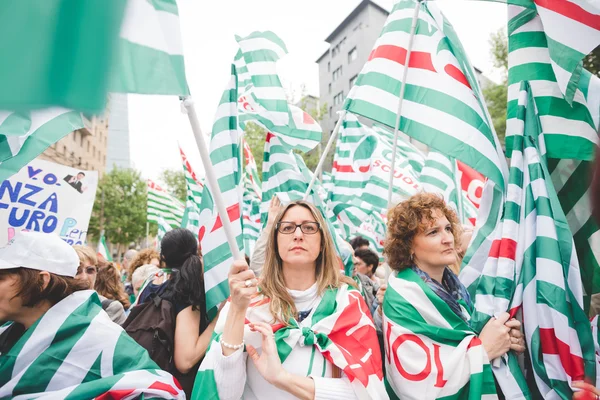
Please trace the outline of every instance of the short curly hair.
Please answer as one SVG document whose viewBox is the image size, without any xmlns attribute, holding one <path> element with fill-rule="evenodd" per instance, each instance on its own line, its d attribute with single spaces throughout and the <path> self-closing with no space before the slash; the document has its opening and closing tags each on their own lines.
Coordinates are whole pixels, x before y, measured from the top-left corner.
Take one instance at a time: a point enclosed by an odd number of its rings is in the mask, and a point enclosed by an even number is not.
<svg viewBox="0 0 600 400">
<path fill-rule="evenodd" d="M 128 281 L 131 281 L 131 278 L 136 269 L 146 264 L 150 264 L 153 259 L 161 260 L 160 254 L 156 250 L 152 248 L 147 248 L 139 251 L 136 255 L 131 262 L 129 266 L 128 277 Z"/>
<path fill-rule="evenodd" d="M 451 224 L 455 247 L 459 248 L 460 244 L 461 226 L 454 210 L 450 209 L 441 196 L 431 193 L 419 193 L 393 207 L 388 214 L 387 235 L 384 247 L 384 253 L 390 266 L 393 270 L 400 271 L 413 265 L 411 258 L 414 237 L 429 227 L 434 222 L 433 213 L 436 209 L 441 211 Z"/>
</svg>

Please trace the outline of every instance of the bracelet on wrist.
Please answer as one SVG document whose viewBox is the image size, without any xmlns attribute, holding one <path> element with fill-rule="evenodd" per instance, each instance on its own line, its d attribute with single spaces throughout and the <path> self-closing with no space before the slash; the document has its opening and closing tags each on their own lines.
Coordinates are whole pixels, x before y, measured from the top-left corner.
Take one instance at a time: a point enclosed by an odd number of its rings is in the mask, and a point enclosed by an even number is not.
<svg viewBox="0 0 600 400">
<path fill-rule="evenodd" d="M 242 339 L 242 341 L 240 344 L 234 345 L 230 344 L 226 342 L 221 338 L 219 342 L 223 347 L 234 350 L 237 350 L 243 347 L 245 343 Z"/>
</svg>

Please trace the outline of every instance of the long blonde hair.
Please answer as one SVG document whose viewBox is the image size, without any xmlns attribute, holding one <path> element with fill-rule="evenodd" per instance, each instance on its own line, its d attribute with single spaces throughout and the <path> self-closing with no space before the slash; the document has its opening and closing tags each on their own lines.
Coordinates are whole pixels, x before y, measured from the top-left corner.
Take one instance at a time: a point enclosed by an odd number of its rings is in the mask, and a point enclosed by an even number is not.
<svg viewBox="0 0 600 400">
<path fill-rule="evenodd" d="M 320 212 L 314 205 L 304 201 L 295 201 L 290 203 L 280 211 L 275 220 L 272 228 L 271 237 L 267 244 L 265 262 L 261 276 L 262 280 L 260 287 L 265 296 L 270 299 L 270 311 L 276 320 L 287 325 L 290 319 L 296 316 L 297 312 L 294 302 L 286 288 L 283 272 L 283 262 L 278 252 L 278 232 L 276 227 L 288 210 L 296 206 L 303 207 L 310 211 L 315 221 L 319 223 L 321 236 L 320 247 L 320 252 L 315 262 L 316 266 L 315 272 L 317 285 L 317 291 L 320 296 L 327 288 L 340 288 L 344 283 L 354 286 L 354 282 L 351 278 L 344 276 L 341 272 L 333 240 L 326 223 Z"/>
</svg>

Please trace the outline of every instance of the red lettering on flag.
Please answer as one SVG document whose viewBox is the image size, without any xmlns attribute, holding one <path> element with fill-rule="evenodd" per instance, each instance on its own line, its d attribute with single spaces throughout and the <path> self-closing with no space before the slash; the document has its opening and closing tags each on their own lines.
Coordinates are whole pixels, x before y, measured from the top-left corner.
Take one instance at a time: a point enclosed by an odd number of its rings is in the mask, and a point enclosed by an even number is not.
<svg viewBox="0 0 600 400">
<path fill-rule="evenodd" d="M 597 30 L 600 30 L 600 15 L 589 12 L 573 2 L 566 0 L 535 0 L 534 2 L 538 7 L 542 7 L 562 15 L 573 20 Z"/>
<path fill-rule="evenodd" d="M 162 382 L 156 381 L 156 382 L 152 384 L 149 388 L 150 389 L 154 389 L 164 391 L 169 393 L 175 396 L 179 393 L 179 391 L 172 387 L 172 386 Z"/>
<path fill-rule="evenodd" d="M 352 173 L 355 172 L 352 166 L 353 165 L 342 165 L 340 164 L 336 161 L 334 161 L 332 168 L 334 170 L 338 172 L 348 173 Z"/>
<path fill-rule="evenodd" d="M 382 45 L 374 48 L 369 57 L 369 61 L 376 58 L 381 58 L 390 60 L 405 66 L 407 51 L 404 47 L 389 45 Z M 416 51 L 412 51 L 410 58 L 409 67 L 427 70 L 434 72 L 437 72 L 433 66 L 432 57 L 430 53 Z"/>
<path fill-rule="evenodd" d="M 451 64 L 447 64 L 444 69 L 447 74 L 470 89 L 472 89 L 470 84 L 468 80 L 461 70 L 455 66 Z"/>
<path fill-rule="evenodd" d="M 516 256 L 516 248 L 517 244 L 514 240 L 507 238 L 502 238 L 501 240 L 497 240 L 493 241 L 491 248 L 489 252 L 489 256 L 495 258 L 506 258 L 514 260 Z"/>
<path fill-rule="evenodd" d="M 123 389 L 121 390 L 111 390 L 102 394 L 102 395 L 95 397 L 95 400 L 121 400 L 127 398 L 135 391 L 132 389 Z"/>
<path fill-rule="evenodd" d="M 566 373 L 570 376 L 572 380 L 582 380 L 585 378 L 583 358 L 571 353 L 569 344 L 562 341 L 556 337 L 554 328 L 540 328 L 539 331 L 542 353 L 549 354 L 558 355 L 560 359 L 562 366 Z"/>
<path fill-rule="evenodd" d="M 304 111 L 303 112 L 303 124 L 307 124 L 307 125 L 311 124 L 315 124 L 315 122 L 311 115 Z"/>
</svg>

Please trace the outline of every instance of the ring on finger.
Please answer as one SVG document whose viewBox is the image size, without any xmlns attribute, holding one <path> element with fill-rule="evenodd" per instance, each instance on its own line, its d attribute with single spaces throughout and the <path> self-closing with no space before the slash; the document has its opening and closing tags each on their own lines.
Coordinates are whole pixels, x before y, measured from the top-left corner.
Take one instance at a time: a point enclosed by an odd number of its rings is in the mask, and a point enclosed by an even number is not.
<svg viewBox="0 0 600 400">
<path fill-rule="evenodd" d="M 244 282 L 245 287 L 249 287 L 253 286 L 253 279 L 249 279 Z"/>
</svg>

